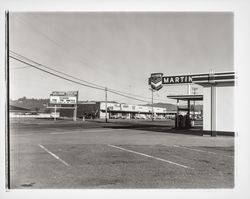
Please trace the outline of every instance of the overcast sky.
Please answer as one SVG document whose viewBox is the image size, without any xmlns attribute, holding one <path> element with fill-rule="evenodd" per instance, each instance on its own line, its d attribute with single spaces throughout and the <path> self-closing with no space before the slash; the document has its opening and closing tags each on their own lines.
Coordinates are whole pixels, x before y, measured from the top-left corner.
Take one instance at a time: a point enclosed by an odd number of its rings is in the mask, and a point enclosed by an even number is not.
<svg viewBox="0 0 250 199">
<path fill-rule="evenodd" d="M 120 12 L 114 13 L 110 12 L 74 13 L 44 13 L 10 13 L 10 49 L 39 63 L 76 77 L 106 87 L 133 94 L 150 98 L 151 96 L 147 82 L 151 73 L 160 72 L 165 75 L 172 75 L 202 73 L 206 73 L 212 70 L 218 72 L 234 70 L 233 57 L 233 13 L 200 13 L 148 12 L 142 13 Z M 80 100 L 104 100 L 104 92 L 74 84 L 42 72 L 13 60 L 10 61 L 10 98 L 15 99 L 25 96 L 29 98 L 48 98 L 51 91 L 59 91 L 78 90 Z M 187 86 L 165 86 L 155 94 L 156 98 L 171 102 L 165 96 L 172 94 L 187 94 Z M 113 94 L 109 94 L 107 99 L 122 102 L 141 104 L 143 103 Z M 199 89 L 200 94 L 203 89 Z"/>
</svg>

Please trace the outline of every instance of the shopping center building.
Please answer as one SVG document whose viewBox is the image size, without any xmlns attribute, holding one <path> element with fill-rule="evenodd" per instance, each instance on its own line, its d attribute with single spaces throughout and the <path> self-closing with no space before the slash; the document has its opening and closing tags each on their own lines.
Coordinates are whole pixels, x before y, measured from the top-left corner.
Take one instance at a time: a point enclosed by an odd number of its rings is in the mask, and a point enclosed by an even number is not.
<svg viewBox="0 0 250 199">
<path fill-rule="evenodd" d="M 161 107 L 155 107 L 143 105 L 138 105 L 122 103 L 112 102 L 108 101 L 107 104 L 107 118 L 110 119 L 150 119 L 152 116 L 159 119 L 168 118 L 172 116 L 175 116 L 176 112 L 176 110 L 167 110 L 167 108 Z M 77 106 L 77 117 L 80 118 L 84 117 L 89 118 L 94 118 L 105 119 L 106 117 L 106 102 L 104 101 L 87 101 L 83 102 L 79 102 Z M 61 108 L 63 109 L 59 109 L 60 115 L 60 117 L 72 117 L 74 109 L 65 109 Z M 73 105 L 71 105 L 61 105 L 64 107 L 69 107 Z"/>
</svg>

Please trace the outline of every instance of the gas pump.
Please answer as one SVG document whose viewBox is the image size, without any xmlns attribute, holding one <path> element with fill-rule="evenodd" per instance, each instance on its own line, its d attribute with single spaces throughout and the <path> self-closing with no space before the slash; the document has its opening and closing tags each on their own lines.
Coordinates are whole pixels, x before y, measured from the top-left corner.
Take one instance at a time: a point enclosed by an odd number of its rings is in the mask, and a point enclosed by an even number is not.
<svg viewBox="0 0 250 199">
<path fill-rule="evenodd" d="M 190 111 L 190 100 L 187 100 L 188 104 L 187 102 L 187 108 L 180 108 L 179 105 L 179 99 L 177 102 L 177 112 L 175 120 L 175 128 L 180 129 L 187 129 L 191 128 Z"/>
</svg>

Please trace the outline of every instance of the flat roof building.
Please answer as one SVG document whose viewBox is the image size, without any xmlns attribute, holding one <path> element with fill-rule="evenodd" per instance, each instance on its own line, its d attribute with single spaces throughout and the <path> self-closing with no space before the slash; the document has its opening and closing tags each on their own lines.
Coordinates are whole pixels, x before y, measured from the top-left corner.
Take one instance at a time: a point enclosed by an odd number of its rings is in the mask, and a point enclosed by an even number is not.
<svg viewBox="0 0 250 199">
<path fill-rule="evenodd" d="M 139 118 L 146 119 L 152 116 L 152 111 L 155 117 L 160 116 L 164 116 L 171 114 L 176 114 L 176 111 L 167 110 L 167 108 L 159 107 L 153 107 L 153 111 L 152 106 L 140 105 L 129 104 L 125 103 L 111 102 L 107 102 L 107 116 L 108 118 L 112 118 L 121 117 L 129 119 L 130 118 Z M 87 117 L 105 119 L 106 117 L 106 103 L 103 101 L 88 101 L 86 102 L 81 102 L 77 104 L 77 117 Z M 60 117 L 72 117 L 74 109 L 60 109 L 58 110 L 60 113 Z M 62 105 L 60 106 L 66 107 L 75 106 L 73 105 Z"/>
</svg>

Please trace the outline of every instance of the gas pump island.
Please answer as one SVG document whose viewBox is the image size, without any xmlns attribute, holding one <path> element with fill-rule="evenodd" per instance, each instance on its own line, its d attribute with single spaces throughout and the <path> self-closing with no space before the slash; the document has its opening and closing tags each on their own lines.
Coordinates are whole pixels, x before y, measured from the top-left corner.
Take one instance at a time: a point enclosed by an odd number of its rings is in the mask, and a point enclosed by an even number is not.
<svg viewBox="0 0 250 199">
<path fill-rule="evenodd" d="M 199 74 L 187 75 L 167 76 L 163 76 L 163 73 L 152 73 L 149 79 L 148 83 L 153 91 L 159 91 L 163 86 L 172 85 L 188 85 L 188 87 L 192 84 L 199 85 L 203 87 L 203 95 L 191 95 L 189 91 L 187 95 L 171 95 L 166 97 L 171 99 L 175 99 L 177 102 L 177 110 L 175 122 L 175 128 L 180 128 L 189 129 L 191 126 L 190 113 L 191 109 L 190 104 L 191 101 L 203 101 L 203 131 L 210 131 L 210 136 L 216 136 L 217 132 L 221 131 L 224 132 L 234 132 L 233 110 L 234 104 L 234 94 L 235 72 L 220 72 L 218 73 L 213 73 Z M 179 101 L 187 101 L 187 107 L 185 108 L 179 106 Z M 184 116 L 179 113 L 183 111 L 187 113 Z"/>
</svg>

